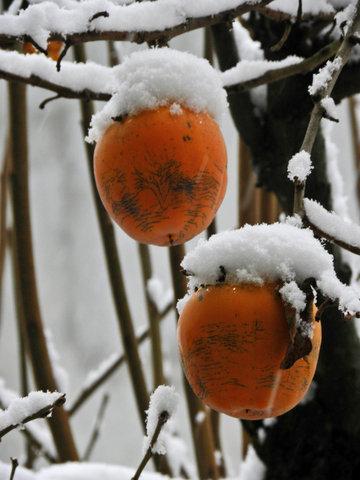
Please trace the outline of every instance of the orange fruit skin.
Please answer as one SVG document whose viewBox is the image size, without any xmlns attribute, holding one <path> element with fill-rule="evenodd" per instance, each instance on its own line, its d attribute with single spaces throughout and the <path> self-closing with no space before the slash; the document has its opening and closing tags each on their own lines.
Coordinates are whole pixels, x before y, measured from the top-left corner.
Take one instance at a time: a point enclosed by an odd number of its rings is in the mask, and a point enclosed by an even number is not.
<svg viewBox="0 0 360 480">
<path fill-rule="evenodd" d="M 289 331 L 281 298 L 275 284 L 268 283 L 261 286 L 251 284 L 211 286 L 202 288 L 192 295 L 180 315 L 178 326 L 178 343 L 185 374 L 195 394 L 207 405 L 213 409 L 231 416 L 243 419 L 256 420 L 280 415 L 290 410 L 301 401 L 308 389 L 315 373 L 321 342 L 321 324 L 314 321 L 315 307 L 313 316 L 314 328 L 312 341 L 313 347 L 311 353 L 306 357 L 299 360 L 288 370 L 281 370 L 280 366 L 289 345 Z"/>
<path fill-rule="evenodd" d="M 182 106 L 183 113 L 179 115 L 171 114 L 168 105 L 154 110 L 147 110 L 110 125 L 96 146 L 94 156 L 94 173 L 99 194 L 104 205 L 111 218 L 130 236 L 139 242 L 163 246 L 180 244 L 192 238 L 206 228 L 211 222 L 225 194 L 227 178 L 226 173 L 227 158 L 225 144 L 220 130 L 216 122 L 206 113 L 196 113 Z"/>
<path fill-rule="evenodd" d="M 48 43 L 47 52 L 48 58 L 49 56 L 52 60 L 57 61 L 64 46 L 64 42 L 55 40 L 50 40 Z M 38 52 L 38 51 L 31 42 L 24 42 L 22 49 L 24 54 L 34 54 Z"/>
</svg>

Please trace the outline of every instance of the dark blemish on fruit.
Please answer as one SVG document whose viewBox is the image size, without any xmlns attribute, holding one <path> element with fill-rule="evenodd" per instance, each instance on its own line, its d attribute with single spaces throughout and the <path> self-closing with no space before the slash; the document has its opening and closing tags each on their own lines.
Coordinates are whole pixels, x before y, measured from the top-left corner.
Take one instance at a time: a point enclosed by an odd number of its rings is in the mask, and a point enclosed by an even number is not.
<svg viewBox="0 0 360 480">
<path fill-rule="evenodd" d="M 192 136 L 191 138 L 189 135 L 185 135 L 182 137 L 184 142 L 187 142 L 192 140 Z"/>
<path fill-rule="evenodd" d="M 189 127 L 191 130 L 192 126 L 191 122 L 187 122 L 188 129 Z"/>
</svg>

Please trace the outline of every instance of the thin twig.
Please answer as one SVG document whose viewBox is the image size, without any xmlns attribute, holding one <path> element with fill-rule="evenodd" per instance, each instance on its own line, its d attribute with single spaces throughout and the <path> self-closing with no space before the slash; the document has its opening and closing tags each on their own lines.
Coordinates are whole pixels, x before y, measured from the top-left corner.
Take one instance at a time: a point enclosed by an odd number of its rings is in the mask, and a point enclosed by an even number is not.
<svg viewBox="0 0 360 480">
<path fill-rule="evenodd" d="M 13 430 L 33 420 L 41 418 L 45 418 L 49 416 L 52 412 L 55 407 L 62 406 L 65 402 L 65 394 L 62 394 L 57 400 L 52 403 L 47 405 L 36 412 L 30 415 L 25 418 L 20 422 L 10 425 L 0 430 L 0 440 L 7 434 Z"/>
<path fill-rule="evenodd" d="M 330 96 L 343 68 L 349 59 L 353 44 L 348 40 L 356 33 L 360 26 L 360 0 L 356 4 L 355 14 L 344 38 L 338 50 L 334 61 L 339 60 L 340 67 L 335 69 L 334 70 L 329 81 L 319 94 L 311 114 L 309 122 L 300 151 L 304 150 L 306 152 L 311 153 L 320 125 L 321 120 L 323 116 L 323 108 L 321 105 L 321 99 Z M 303 201 L 306 183 L 305 181 L 301 182 L 297 180 L 294 183 L 294 204 L 293 211 L 302 217 L 304 214 Z"/>
<path fill-rule="evenodd" d="M 16 470 L 19 464 L 18 465 L 18 460 L 15 458 L 11 458 L 11 463 L 12 463 L 10 475 L 9 480 L 14 480 Z"/>
<path fill-rule="evenodd" d="M 170 416 L 167 411 L 162 411 L 159 416 L 157 424 L 153 435 L 151 439 L 150 444 L 143 458 L 134 475 L 131 480 L 138 480 L 140 476 L 146 465 L 152 456 L 154 452 L 152 450 L 158 438 L 162 428 L 168 420 Z"/>
<path fill-rule="evenodd" d="M 58 459 L 54 457 L 51 453 L 47 448 L 47 446 L 41 443 L 34 435 L 27 425 L 25 425 L 25 428 L 20 429 L 20 432 L 31 444 L 34 449 L 40 452 L 41 452 L 42 456 L 50 463 L 58 463 Z M 4 410 L 6 407 L 0 400 L 0 408 Z"/>
<path fill-rule="evenodd" d="M 290 22 L 286 22 L 285 28 L 282 36 L 278 41 L 277 43 L 273 45 L 270 49 L 273 53 L 274 52 L 280 51 L 286 42 L 291 32 L 292 28 L 292 23 Z"/>
<path fill-rule="evenodd" d="M 90 437 L 89 441 L 82 459 L 82 461 L 88 461 L 90 458 L 93 450 L 95 446 L 100 434 L 100 430 L 105 414 L 106 408 L 108 404 L 109 400 L 109 395 L 104 393 L 98 412 L 94 427 Z"/>
<path fill-rule="evenodd" d="M 6 246 L 6 232 L 7 210 L 8 188 L 8 182 L 10 170 L 10 152 L 11 148 L 10 143 L 10 136 L 7 137 L 5 148 L 4 157 L 1 169 L 0 180 L 0 325 L 1 323 L 2 302 L 3 290 L 3 280 L 5 260 Z"/>
<path fill-rule="evenodd" d="M 58 99 L 62 98 L 61 95 L 57 94 L 56 95 L 49 97 L 42 101 L 39 105 L 39 109 L 43 110 L 46 106 L 49 103 Z"/>
<path fill-rule="evenodd" d="M 127 358 L 125 354 L 119 354 L 103 373 L 101 376 L 96 379 L 91 383 L 81 390 L 78 396 L 68 410 L 70 416 L 76 413 L 85 402 L 126 362 Z M 160 320 L 162 320 L 173 310 L 174 306 L 174 302 L 170 302 L 160 315 Z M 150 336 L 150 330 L 148 329 L 141 334 L 136 340 L 139 346 Z"/>
</svg>

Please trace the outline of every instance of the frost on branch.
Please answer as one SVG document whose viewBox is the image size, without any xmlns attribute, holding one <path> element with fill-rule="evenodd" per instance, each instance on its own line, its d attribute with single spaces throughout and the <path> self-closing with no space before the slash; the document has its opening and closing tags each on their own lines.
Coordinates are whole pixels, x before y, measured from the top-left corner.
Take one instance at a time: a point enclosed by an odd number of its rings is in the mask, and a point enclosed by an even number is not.
<svg viewBox="0 0 360 480">
<path fill-rule="evenodd" d="M 333 76 L 333 74 L 342 68 L 342 60 L 340 57 L 336 57 L 333 61 L 328 61 L 324 67 L 322 67 L 318 73 L 313 75 L 312 85 L 309 86 L 309 92 L 311 96 L 316 96 L 326 89 L 329 83 Z"/>
<path fill-rule="evenodd" d="M 263 224 L 252 226 L 248 225 L 238 230 L 224 232 L 214 235 L 207 241 L 201 240 L 196 247 L 185 256 L 181 265 L 189 275 L 188 293 L 190 294 L 202 285 L 215 285 L 219 283 L 220 265 L 226 274 L 226 283 L 231 284 L 277 281 L 284 284 L 291 283 L 284 292 L 295 310 L 301 309 L 303 304 L 294 287 L 293 281 L 300 287 L 306 279 L 313 278 L 317 287 L 325 297 L 339 301 L 339 308 L 346 313 L 353 314 L 360 311 L 360 301 L 354 289 L 343 284 L 337 277 L 334 269 L 333 258 L 325 249 L 320 241 L 316 239 L 310 229 L 300 229 L 292 225 L 275 223 L 270 225 Z"/>
<path fill-rule="evenodd" d="M 288 166 L 288 178 L 292 181 L 297 181 L 303 183 L 311 172 L 313 167 L 310 154 L 304 150 L 302 150 L 294 155 L 289 161 Z"/>
<path fill-rule="evenodd" d="M 91 142 L 97 141 L 108 126 L 118 117 L 135 114 L 141 111 L 155 109 L 161 106 L 168 105 L 174 111 L 174 103 L 185 106 L 196 112 L 207 112 L 216 119 L 220 119 L 227 106 L 226 93 L 222 86 L 219 76 L 207 60 L 196 57 L 191 54 L 165 48 L 136 52 L 127 57 L 122 64 L 114 68 L 114 78 L 117 83 L 111 99 L 100 112 L 94 115 L 87 140 Z"/>
<path fill-rule="evenodd" d="M 178 405 L 179 397 L 173 386 L 160 385 L 153 393 L 150 398 L 149 408 L 147 412 L 146 435 L 144 439 L 144 450 L 148 449 L 155 432 L 160 416 L 163 412 L 167 412 L 168 419 L 169 418 L 174 415 Z M 164 431 L 161 431 L 156 442 L 152 447 L 152 452 L 159 454 L 166 454 L 166 445 L 164 437 Z"/>
</svg>

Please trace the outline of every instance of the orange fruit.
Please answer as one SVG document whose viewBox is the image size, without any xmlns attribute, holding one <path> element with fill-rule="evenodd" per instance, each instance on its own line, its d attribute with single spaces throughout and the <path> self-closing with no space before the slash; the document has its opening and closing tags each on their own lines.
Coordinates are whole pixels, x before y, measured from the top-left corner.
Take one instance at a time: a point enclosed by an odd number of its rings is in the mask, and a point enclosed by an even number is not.
<svg viewBox="0 0 360 480">
<path fill-rule="evenodd" d="M 196 113 L 183 106 L 181 114 L 172 114 L 168 105 L 154 110 L 146 110 L 111 124 L 107 129 L 96 146 L 94 156 L 94 173 L 99 194 L 107 211 L 114 221 L 130 236 L 140 242 L 163 246 L 183 243 L 198 234 L 210 224 L 224 196 L 226 187 L 226 165 L 227 161 L 225 144 L 218 125 L 208 113 Z"/>
<path fill-rule="evenodd" d="M 225 284 L 201 288 L 191 296 L 180 315 L 178 326 L 178 339 L 181 358 L 186 376 L 195 394 L 207 405 L 213 409 L 237 418 L 254 420 L 281 415 L 291 409 L 301 401 L 308 389 L 315 373 L 321 341 L 321 327 L 319 322 L 315 322 L 315 307 L 313 317 L 313 327 L 312 350 L 308 356 L 296 361 L 292 367 L 286 370 L 279 368 L 289 345 L 289 329 L 282 300 L 278 291 L 279 285 L 272 283 L 266 283 L 260 286 L 253 284 L 230 285 Z"/>
<path fill-rule="evenodd" d="M 57 61 L 64 46 L 64 42 L 55 40 L 49 40 L 48 43 L 47 51 L 47 55 L 55 61 Z M 24 42 L 22 49 L 24 54 L 33 54 L 39 52 L 31 42 Z"/>
</svg>

